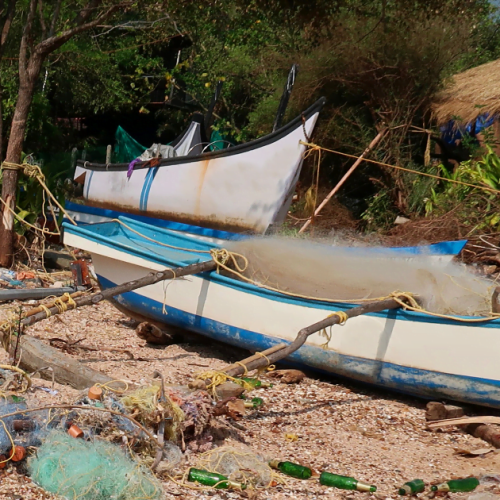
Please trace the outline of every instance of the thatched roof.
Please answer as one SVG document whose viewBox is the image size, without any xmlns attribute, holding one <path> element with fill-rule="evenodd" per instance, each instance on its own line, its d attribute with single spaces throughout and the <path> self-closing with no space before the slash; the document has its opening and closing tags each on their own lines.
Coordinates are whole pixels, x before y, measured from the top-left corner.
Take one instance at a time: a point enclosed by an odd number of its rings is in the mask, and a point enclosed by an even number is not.
<svg viewBox="0 0 500 500">
<path fill-rule="evenodd" d="M 440 125 L 458 117 L 461 123 L 469 123 L 483 113 L 495 114 L 500 113 L 500 59 L 471 69 L 455 75 L 444 90 L 437 95 L 432 107 L 433 116 Z"/>
</svg>

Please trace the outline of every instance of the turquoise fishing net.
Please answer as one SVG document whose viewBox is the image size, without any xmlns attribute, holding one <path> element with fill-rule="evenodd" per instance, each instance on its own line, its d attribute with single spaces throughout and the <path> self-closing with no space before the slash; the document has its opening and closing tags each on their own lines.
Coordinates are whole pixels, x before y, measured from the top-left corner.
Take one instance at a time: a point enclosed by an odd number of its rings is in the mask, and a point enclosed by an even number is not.
<svg viewBox="0 0 500 500">
<path fill-rule="evenodd" d="M 106 500 L 110 499 L 121 500 L 154 500 L 162 498 L 163 494 L 162 486 L 156 478 L 143 467 L 132 460 L 116 445 L 103 441 L 88 442 L 81 439 L 72 438 L 68 434 L 58 431 L 54 431 L 46 437 L 43 444 L 38 450 L 36 456 L 30 459 L 28 463 L 29 472 L 33 480 L 45 490 L 62 496 L 69 500 Z"/>
<path fill-rule="evenodd" d="M 147 148 L 141 145 L 120 126 L 118 127 L 115 134 L 115 144 L 113 161 L 119 163 L 128 163 L 141 155 Z"/>
</svg>

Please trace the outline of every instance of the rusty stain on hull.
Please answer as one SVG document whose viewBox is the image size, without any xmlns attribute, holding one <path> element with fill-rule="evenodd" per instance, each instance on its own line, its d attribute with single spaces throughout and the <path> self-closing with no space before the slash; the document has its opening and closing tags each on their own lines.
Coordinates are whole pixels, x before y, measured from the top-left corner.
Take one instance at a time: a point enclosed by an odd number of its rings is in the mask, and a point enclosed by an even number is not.
<svg viewBox="0 0 500 500">
<path fill-rule="evenodd" d="M 93 201 L 86 199 L 85 204 L 93 207 L 112 210 L 126 213 L 165 220 L 215 229 L 231 232 L 240 233 L 256 233 L 256 227 L 246 224 L 243 220 L 232 218 L 226 218 L 225 220 L 212 216 L 202 218 L 186 213 L 157 211 L 142 211 L 132 207 L 128 206 L 99 201 Z"/>
<path fill-rule="evenodd" d="M 195 206 L 195 215 L 199 218 L 196 220 L 199 220 L 200 211 L 201 195 L 205 178 L 208 168 L 210 160 L 205 160 L 200 162 L 200 169 L 198 185 L 197 196 Z"/>
</svg>

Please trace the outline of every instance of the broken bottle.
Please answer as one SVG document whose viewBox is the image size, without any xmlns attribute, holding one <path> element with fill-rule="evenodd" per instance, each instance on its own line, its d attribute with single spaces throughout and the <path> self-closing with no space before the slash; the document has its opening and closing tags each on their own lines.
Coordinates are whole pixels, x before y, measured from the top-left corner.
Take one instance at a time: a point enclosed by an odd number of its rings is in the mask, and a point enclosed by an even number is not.
<svg viewBox="0 0 500 500">
<path fill-rule="evenodd" d="M 455 480 L 451 480 L 431 487 L 431 491 L 454 492 L 469 492 L 474 490 L 479 484 L 479 480 L 473 476 L 469 478 L 459 479 Z"/>
<path fill-rule="evenodd" d="M 425 484 L 423 480 L 419 479 L 415 479 L 407 482 L 398 490 L 400 495 L 414 495 L 423 492 L 425 489 Z"/>
<path fill-rule="evenodd" d="M 273 460 L 269 462 L 269 466 L 273 468 L 278 470 L 284 474 L 300 479 L 309 479 L 312 475 L 312 470 L 309 468 L 301 465 L 286 461 L 282 462 L 277 460 Z"/>
</svg>

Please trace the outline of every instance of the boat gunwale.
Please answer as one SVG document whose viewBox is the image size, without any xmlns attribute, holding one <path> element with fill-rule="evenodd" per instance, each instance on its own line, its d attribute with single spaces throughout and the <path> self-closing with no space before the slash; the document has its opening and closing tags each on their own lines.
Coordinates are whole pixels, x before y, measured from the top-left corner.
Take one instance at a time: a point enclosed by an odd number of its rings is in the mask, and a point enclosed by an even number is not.
<svg viewBox="0 0 500 500">
<path fill-rule="evenodd" d="M 156 168 L 186 163 L 191 163 L 199 161 L 205 161 L 223 157 L 231 156 L 250 151 L 273 143 L 285 137 L 295 130 L 303 126 L 302 119 L 308 120 L 316 113 L 320 112 L 326 102 L 326 98 L 322 97 L 302 113 L 287 124 L 276 131 L 249 142 L 221 150 L 203 153 L 201 155 L 189 156 L 184 156 L 162 159 Z M 89 162 L 85 160 L 78 160 L 77 165 L 87 170 L 96 171 L 127 171 L 129 167 L 129 163 L 102 164 Z M 150 168 L 148 160 L 143 162 L 137 162 L 134 166 L 134 170 L 137 170 Z"/>
<path fill-rule="evenodd" d="M 306 299 L 289 295 L 271 290 L 226 276 L 220 274 L 215 270 L 196 275 L 202 278 L 245 293 L 251 293 L 275 301 L 311 307 L 317 309 L 348 310 L 360 305 L 360 302 L 329 302 L 316 299 Z M 426 323 L 432 323 L 449 324 L 465 326 L 474 326 L 481 325 L 481 327 L 496 328 L 500 327 L 500 319 L 478 321 L 479 316 L 467 316 L 455 315 L 456 320 L 429 315 L 424 313 L 400 309 L 370 313 L 368 315 L 386 317 L 390 314 L 394 319 Z M 108 247 L 121 251 L 148 261 L 148 260 L 167 267 L 180 267 L 187 266 L 186 262 L 177 261 L 160 255 L 156 256 L 134 246 L 119 242 L 114 242 L 108 237 L 87 229 L 81 226 L 74 226 L 64 221 L 63 226 L 66 231 L 75 234 L 82 233 L 89 238 Z M 191 238 L 163 228 L 157 228 L 151 229 L 150 225 L 141 222 L 120 217 L 125 220 L 128 225 L 139 225 L 150 231 L 157 231 L 192 242 Z M 131 232 L 116 221 L 98 223 L 94 225 L 112 224 L 126 232 Z M 213 248 L 219 248 L 221 246 L 200 241 L 194 243 Z M 201 259 L 200 252 L 193 251 L 192 253 Z M 161 248 L 156 242 L 150 242 L 150 244 Z M 102 254 L 103 256 L 117 260 L 112 257 Z"/>
</svg>

